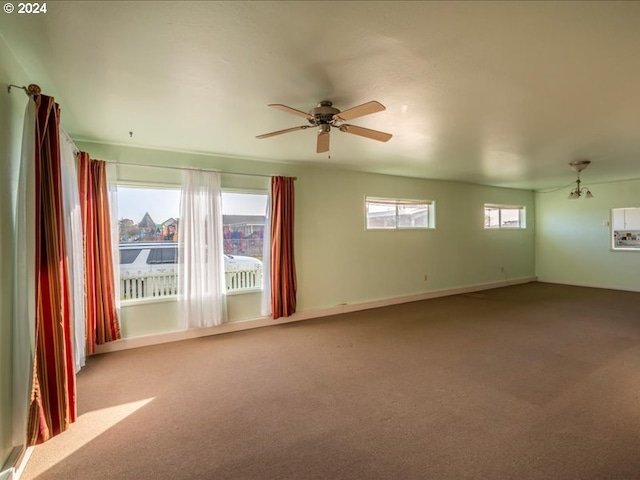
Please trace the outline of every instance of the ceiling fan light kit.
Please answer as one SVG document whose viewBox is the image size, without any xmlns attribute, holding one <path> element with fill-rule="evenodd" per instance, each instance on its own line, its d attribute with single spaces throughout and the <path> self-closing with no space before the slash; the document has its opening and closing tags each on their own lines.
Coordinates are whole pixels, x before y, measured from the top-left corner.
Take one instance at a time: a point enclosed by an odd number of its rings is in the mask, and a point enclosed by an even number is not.
<svg viewBox="0 0 640 480">
<path fill-rule="evenodd" d="M 576 185 L 571 191 L 568 197 L 570 199 L 577 199 L 584 195 L 588 199 L 593 198 L 593 195 L 587 187 L 581 187 L 580 172 L 587 168 L 591 162 L 588 160 L 577 160 L 569 163 L 573 171 L 577 173 Z"/>
<path fill-rule="evenodd" d="M 331 127 L 336 127 L 339 131 L 383 142 L 387 142 L 392 136 L 391 134 L 344 123 L 349 120 L 385 110 L 384 106 L 377 101 L 373 101 L 342 111 L 334 107 L 331 101 L 320 101 L 309 113 L 280 104 L 269 104 L 269 106 L 288 113 L 305 118 L 313 126 L 318 127 L 316 153 L 323 153 L 329 151 Z M 307 129 L 310 125 L 299 126 L 272 132 L 256 136 L 259 140 L 294 131 Z"/>
</svg>

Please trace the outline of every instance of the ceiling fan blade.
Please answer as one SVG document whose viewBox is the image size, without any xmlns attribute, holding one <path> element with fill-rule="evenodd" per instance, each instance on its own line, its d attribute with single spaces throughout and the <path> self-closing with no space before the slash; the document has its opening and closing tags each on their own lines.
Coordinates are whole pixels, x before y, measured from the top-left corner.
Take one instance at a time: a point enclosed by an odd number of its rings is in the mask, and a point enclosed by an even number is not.
<svg viewBox="0 0 640 480">
<path fill-rule="evenodd" d="M 327 131 L 327 133 L 321 133 L 323 132 L 317 134 L 317 153 L 323 153 L 329 151 L 330 141 L 330 135 Z"/>
<path fill-rule="evenodd" d="M 371 101 L 366 103 L 346 110 L 339 113 L 334 116 L 342 120 L 349 120 L 366 115 L 382 111 L 386 109 L 383 105 L 376 101 Z"/>
<path fill-rule="evenodd" d="M 310 125 L 301 125 L 303 126 L 299 126 L 281 130 L 268 133 L 256 136 L 256 138 L 260 139 L 267 138 L 278 135 L 298 130 L 301 130 L 306 129 L 310 127 Z"/>
<path fill-rule="evenodd" d="M 393 137 L 391 134 L 379 131 L 356 126 L 347 124 L 344 124 L 339 127 L 340 131 L 347 133 L 353 134 L 383 142 L 386 142 Z"/>
<path fill-rule="evenodd" d="M 308 113 L 280 104 L 269 104 L 268 106 L 275 108 L 279 110 L 293 114 L 308 119 L 313 119 L 314 117 Z"/>
</svg>

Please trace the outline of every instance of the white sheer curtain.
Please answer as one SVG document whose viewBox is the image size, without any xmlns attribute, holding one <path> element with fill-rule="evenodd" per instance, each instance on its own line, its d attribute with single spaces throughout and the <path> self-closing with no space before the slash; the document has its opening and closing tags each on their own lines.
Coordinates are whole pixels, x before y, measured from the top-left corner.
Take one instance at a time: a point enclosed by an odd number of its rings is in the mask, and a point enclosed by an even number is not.
<svg viewBox="0 0 640 480">
<path fill-rule="evenodd" d="M 117 177 L 116 164 L 107 164 L 106 170 L 107 176 L 107 186 L 109 193 L 109 202 L 111 226 L 111 237 L 113 268 L 114 286 L 114 290 L 116 309 L 118 318 L 121 318 L 120 312 L 121 306 L 120 264 L 119 241 L 119 223 L 118 200 Z"/>
<path fill-rule="evenodd" d="M 180 206 L 179 229 L 179 298 L 181 306 L 181 323 L 184 328 L 194 328 L 219 325 L 226 319 L 226 291 L 225 284 L 220 175 L 216 172 L 184 170 Z"/>
<path fill-rule="evenodd" d="M 265 219 L 265 224 L 263 238 L 263 269 L 262 286 L 261 309 L 261 315 L 270 317 L 272 312 L 271 301 L 271 264 L 270 266 L 271 251 L 271 191 L 269 191 L 266 208 Z"/>
<path fill-rule="evenodd" d="M 85 277 L 83 251 L 83 240 L 76 154 L 74 144 L 60 126 L 59 134 L 61 161 L 61 168 L 62 190 L 66 249 L 69 271 L 73 326 L 74 324 L 74 357 L 76 374 L 85 365 L 86 353 L 86 347 L 85 334 L 86 330 L 85 315 Z"/>
<path fill-rule="evenodd" d="M 30 99 L 26 107 L 23 134 L 23 139 L 17 191 L 16 212 L 15 264 L 14 285 L 13 339 L 13 422 L 12 445 L 26 445 L 27 424 L 35 346 L 35 172 L 35 130 L 36 126 L 34 101 Z"/>
</svg>

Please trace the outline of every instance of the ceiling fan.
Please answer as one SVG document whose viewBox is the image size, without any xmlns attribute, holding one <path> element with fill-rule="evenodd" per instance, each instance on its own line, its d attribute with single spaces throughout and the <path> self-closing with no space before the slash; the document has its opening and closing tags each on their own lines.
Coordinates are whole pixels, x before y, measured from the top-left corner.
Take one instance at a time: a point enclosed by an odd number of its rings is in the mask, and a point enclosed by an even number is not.
<svg viewBox="0 0 640 480">
<path fill-rule="evenodd" d="M 269 104 L 269 106 L 307 119 L 311 125 L 303 125 L 256 136 L 256 138 L 261 139 L 299 130 L 303 130 L 315 126 L 319 127 L 317 137 L 317 153 L 328 152 L 330 143 L 329 136 L 331 127 L 336 127 L 342 132 L 348 133 L 384 142 L 388 141 L 392 136 L 391 134 L 344 123 L 348 120 L 385 110 L 384 106 L 376 101 L 371 101 L 355 107 L 342 111 L 334 107 L 331 101 L 322 101 L 308 113 L 280 104 Z"/>
</svg>

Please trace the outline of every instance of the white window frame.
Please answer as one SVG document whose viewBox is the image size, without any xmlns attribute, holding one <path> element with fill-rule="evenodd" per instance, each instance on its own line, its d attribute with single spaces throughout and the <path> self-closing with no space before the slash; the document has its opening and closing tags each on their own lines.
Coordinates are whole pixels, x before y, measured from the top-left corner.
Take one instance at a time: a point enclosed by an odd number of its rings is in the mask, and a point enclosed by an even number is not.
<svg viewBox="0 0 640 480">
<path fill-rule="evenodd" d="M 431 200 L 404 199 L 380 197 L 366 196 L 364 204 L 364 222 L 365 230 L 373 231 L 388 230 L 396 231 L 401 230 L 430 230 L 435 229 L 435 201 Z M 395 225 L 387 227 L 378 227 L 369 225 L 368 210 L 369 203 L 391 205 L 395 206 L 396 215 L 395 216 Z M 427 210 L 427 226 L 402 226 L 398 225 L 398 207 L 407 205 L 424 206 Z"/>
<path fill-rule="evenodd" d="M 488 204 L 484 204 L 484 210 L 483 208 L 484 218 L 486 218 L 488 208 L 489 209 L 494 210 L 498 210 L 498 226 L 487 226 L 485 221 L 483 220 L 484 229 L 491 230 L 511 230 L 526 229 L 526 207 L 521 205 Z M 518 224 L 513 226 L 509 225 L 502 225 L 502 210 L 519 210 L 519 215 Z"/>
</svg>

